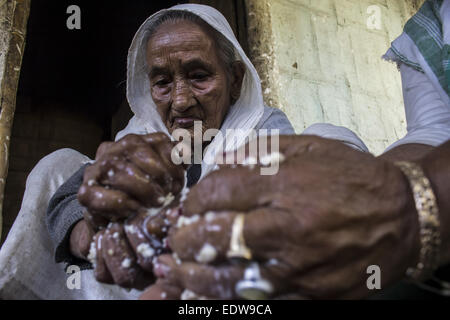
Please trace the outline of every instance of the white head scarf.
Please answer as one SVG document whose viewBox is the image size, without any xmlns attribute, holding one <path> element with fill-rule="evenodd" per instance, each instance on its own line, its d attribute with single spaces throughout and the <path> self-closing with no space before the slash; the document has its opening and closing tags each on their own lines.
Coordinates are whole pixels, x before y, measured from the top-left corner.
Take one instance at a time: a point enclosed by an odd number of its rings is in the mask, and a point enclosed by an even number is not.
<svg viewBox="0 0 450 320">
<path fill-rule="evenodd" d="M 127 70 L 127 98 L 134 115 L 125 129 L 117 134 L 116 141 L 129 133 L 142 134 L 157 132 L 163 132 L 170 136 L 168 131 L 161 118 L 151 97 L 149 80 L 145 67 L 146 52 L 145 33 L 163 14 L 169 11 L 188 11 L 198 16 L 228 39 L 234 46 L 236 56 L 246 65 L 246 72 L 243 83 L 240 97 L 235 104 L 231 106 L 222 126 L 220 130 L 225 138 L 225 129 L 242 129 L 241 133 L 228 133 L 226 137 L 226 148 L 222 151 L 222 142 L 215 139 L 211 142 L 205 155 L 205 158 L 213 159 L 218 152 L 233 150 L 235 147 L 243 144 L 248 135 L 243 132 L 248 132 L 256 126 L 264 112 L 264 105 L 260 81 L 256 70 L 242 49 L 225 17 L 217 10 L 209 6 L 193 4 L 183 4 L 159 11 L 151 16 L 141 25 L 134 38 L 128 53 Z M 202 162 L 202 177 L 215 167 Z"/>
</svg>

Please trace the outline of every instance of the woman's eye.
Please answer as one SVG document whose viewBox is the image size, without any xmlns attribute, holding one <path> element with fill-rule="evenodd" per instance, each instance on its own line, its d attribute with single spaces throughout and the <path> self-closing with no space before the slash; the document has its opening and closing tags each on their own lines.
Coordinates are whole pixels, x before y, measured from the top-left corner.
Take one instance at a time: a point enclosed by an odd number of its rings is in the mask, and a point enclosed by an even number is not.
<svg viewBox="0 0 450 320">
<path fill-rule="evenodd" d="M 169 81 L 165 79 L 161 79 L 163 80 L 159 80 L 155 82 L 155 85 L 160 86 L 165 86 L 169 84 Z"/>
<path fill-rule="evenodd" d="M 204 73 L 196 73 L 191 76 L 191 77 L 193 80 L 200 81 L 206 80 L 208 76 L 208 74 Z"/>
</svg>

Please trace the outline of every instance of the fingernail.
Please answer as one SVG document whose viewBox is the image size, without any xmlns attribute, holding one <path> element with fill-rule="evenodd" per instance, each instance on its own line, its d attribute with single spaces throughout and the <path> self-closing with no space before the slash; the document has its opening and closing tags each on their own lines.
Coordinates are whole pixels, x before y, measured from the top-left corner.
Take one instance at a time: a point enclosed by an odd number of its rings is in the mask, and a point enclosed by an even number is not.
<svg viewBox="0 0 450 320">
<path fill-rule="evenodd" d="M 168 275 L 170 271 L 170 267 L 164 264 L 160 263 L 156 263 L 154 266 L 154 274 L 159 278 L 166 278 Z"/>
</svg>

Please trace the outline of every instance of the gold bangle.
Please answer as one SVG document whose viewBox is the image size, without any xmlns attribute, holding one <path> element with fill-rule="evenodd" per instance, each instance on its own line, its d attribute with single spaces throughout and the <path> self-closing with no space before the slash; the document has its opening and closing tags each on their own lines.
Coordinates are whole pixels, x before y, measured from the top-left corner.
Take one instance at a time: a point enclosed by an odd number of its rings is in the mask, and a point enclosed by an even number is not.
<svg viewBox="0 0 450 320">
<path fill-rule="evenodd" d="M 406 275 L 415 280 L 425 280 L 430 277 L 438 266 L 439 262 L 439 251 L 441 242 L 440 235 L 440 227 L 439 212 L 435 195 L 433 191 L 429 180 L 425 175 L 421 167 L 415 163 L 402 161 L 395 163 L 407 178 L 412 190 L 419 221 L 420 231 L 420 254 L 419 261 L 416 267 L 408 268 Z"/>
</svg>

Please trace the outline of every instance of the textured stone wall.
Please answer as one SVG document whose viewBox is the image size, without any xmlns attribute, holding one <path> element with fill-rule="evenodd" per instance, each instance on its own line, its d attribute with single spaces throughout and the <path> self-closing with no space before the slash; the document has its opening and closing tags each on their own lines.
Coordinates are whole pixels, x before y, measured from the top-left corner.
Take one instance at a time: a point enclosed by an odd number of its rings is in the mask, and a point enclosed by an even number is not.
<svg viewBox="0 0 450 320">
<path fill-rule="evenodd" d="M 380 154 L 389 145 L 404 135 L 406 130 L 400 75 L 396 66 L 381 59 L 393 40 L 401 34 L 403 26 L 419 7 L 421 0 L 247 0 L 249 40 L 252 58 L 262 77 L 266 102 L 285 111 L 299 134 L 312 123 L 325 122 L 348 127 L 353 130 L 362 138 L 373 153 Z"/>
</svg>

